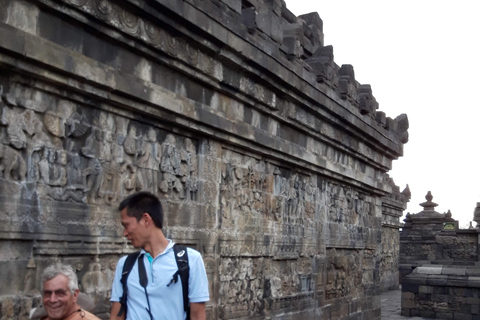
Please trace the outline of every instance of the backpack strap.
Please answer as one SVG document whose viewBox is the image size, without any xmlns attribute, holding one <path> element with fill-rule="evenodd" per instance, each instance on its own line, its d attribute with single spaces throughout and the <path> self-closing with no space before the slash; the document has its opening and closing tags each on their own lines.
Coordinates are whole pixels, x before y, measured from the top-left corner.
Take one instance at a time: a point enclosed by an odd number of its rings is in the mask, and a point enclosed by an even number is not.
<svg viewBox="0 0 480 320">
<path fill-rule="evenodd" d="M 135 252 L 128 255 L 125 262 L 123 267 L 122 274 L 121 282 L 123 289 L 123 294 L 120 300 L 121 306 L 121 307 L 117 316 L 121 317 L 120 316 L 125 312 L 125 316 L 126 315 L 127 309 L 127 296 L 128 292 L 127 281 L 129 274 L 138 257 L 140 253 L 141 252 Z"/>
<path fill-rule="evenodd" d="M 148 308 L 145 308 L 146 310 L 149 314 L 151 320 L 153 320 L 153 316 L 151 312 L 151 308 L 149 300 L 148 291 L 147 293 L 148 278 L 146 272 L 144 261 L 143 256 L 144 258 L 144 254 L 142 253 L 139 258 L 138 260 L 138 264 L 139 280 L 140 284 L 144 289 Z"/>
<path fill-rule="evenodd" d="M 173 283 L 177 283 L 179 274 L 182 283 L 183 299 L 184 305 L 184 309 L 187 315 L 186 319 L 190 320 L 190 309 L 188 297 L 189 268 L 188 260 L 187 247 L 181 245 L 175 244 L 173 248 L 174 250 L 174 254 L 178 269 L 173 276 L 172 279 L 168 285 L 169 287 Z"/>
</svg>

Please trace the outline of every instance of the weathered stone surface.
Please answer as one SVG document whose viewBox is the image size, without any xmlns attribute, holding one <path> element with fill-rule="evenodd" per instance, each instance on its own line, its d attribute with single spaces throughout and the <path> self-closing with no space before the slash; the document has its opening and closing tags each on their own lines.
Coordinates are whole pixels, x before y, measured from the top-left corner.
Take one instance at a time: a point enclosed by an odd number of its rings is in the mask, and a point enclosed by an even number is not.
<svg viewBox="0 0 480 320">
<path fill-rule="evenodd" d="M 202 251 L 209 279 L 211 299 L 207 306 L 208 319 L 380 319 L 378 292 L 398 286 L 398 220 L 410 195 L 400 191 L 388 175 L 393 160 L 402 155 L 409 122 L 405 115 L 392 119 L 377 111 L 371 88 L 355 81 L 352 65 L 339 67 L 333 60 L 333 48 L 323 46 L 323 23 L 317 13 L 295 17 L 286 7 L 284 1 L 171 1 L 139 2 L 79 0 L 38 1 L 22 0 L 0 0 L 0 255 L 0 271 L 6 280 L 0 284 L 1 319 L 23 318 L 39 303 L 40 273 L 49 264 L 58 260 L 76 267 L 82 290 L 94 298 L 96 315 L 108 319 L 110 287 L 117 258 L 133 250 L 122 237 L 122 229 L 116 207 L 122 198 L 141 189 L 158 194 L 164 206 L 166 236 Z"/>
<path fill-rule="evenodd" d="M 416 214 L 407 214 L 400 238 L 400 280 L 412 272 L 415 267 L 424 265 L 423 267 L 418 269 L 418 273 L 426 273 L 433 274 L 440 270 L 434 265 L 427 269 L 426 264 L 459 265 L 459 266 L 474 265 L 478 259 L 478 231 L 472 228 L 468 229 L 458 229 L 458 221 L 454 220 L 449 212 L 442 214 L 435 211 L 434 209 L 437 204 L 432 201 L 433 197 L 429 191 L 426 197 L 427 201 L 421 204 L 426 209 Z M 459 272 L 466 272 L 466 269 L 459 269 L 454 266 L 452 270 Z M 449 272 L 446 266 L 442 271 Z M 471 268 L 468 272 L 474 272 Z"/>
<path fill-rule="evenodd" d="M 402 286 L 402 315 L 419 315 L 426 317 L 441 319 L 472 319 L 472 315 L 477 314 L 480 302 L 478 281 L 477 277 L 465 277 L 467 266 L 455 266 L 455 267 L 439 265 L 434 268 L 426 267 L 418 267 L 412 273 L 404 278 Z M 438 275 L 438 270 L 442 270 L 442 274 Z M 427 272 L 432 270 L 433 274 Z"/>
</svg>

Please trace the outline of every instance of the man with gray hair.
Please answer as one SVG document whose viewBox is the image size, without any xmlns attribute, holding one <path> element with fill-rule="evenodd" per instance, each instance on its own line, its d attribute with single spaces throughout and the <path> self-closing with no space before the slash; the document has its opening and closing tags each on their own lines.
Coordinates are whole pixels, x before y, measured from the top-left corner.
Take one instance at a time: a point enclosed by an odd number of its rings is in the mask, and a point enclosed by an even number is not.
<svg viewBox="0 0 480 320">
<path fill-rule="evenodd" d="M 43 305 L 48 316 L 47 316 L 46 320 L 100 320 L 100 319 L 87 311 L 81 308 L 77 300 L 79 295 L 78 282 L 76 274 L 72 267 L 58 263 L 50 266 L 45 269 L 42 275 L 42 285 Z"/>
</svg>

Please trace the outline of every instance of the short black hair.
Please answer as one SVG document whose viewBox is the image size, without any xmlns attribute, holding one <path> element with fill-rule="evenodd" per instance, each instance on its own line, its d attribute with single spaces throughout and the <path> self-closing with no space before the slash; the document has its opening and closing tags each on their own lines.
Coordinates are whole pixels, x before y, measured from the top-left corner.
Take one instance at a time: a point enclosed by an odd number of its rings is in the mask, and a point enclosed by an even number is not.
<svg viewBox="0 0 480 320">
<path fill-rule="evenodd" d="M 126 212 L 129 217 L 135 217 L 139 222 L 142 217 L 144 213 L 148 213 L 151 217 L 156 227 L 163 229 L 163 211 L 160 200 L 153 194 L 149 192 L 142 191 L 131 195 L 124 199 L 119 205 L 118 210 L 121 211 L 127 208 Z"/>
</svg>

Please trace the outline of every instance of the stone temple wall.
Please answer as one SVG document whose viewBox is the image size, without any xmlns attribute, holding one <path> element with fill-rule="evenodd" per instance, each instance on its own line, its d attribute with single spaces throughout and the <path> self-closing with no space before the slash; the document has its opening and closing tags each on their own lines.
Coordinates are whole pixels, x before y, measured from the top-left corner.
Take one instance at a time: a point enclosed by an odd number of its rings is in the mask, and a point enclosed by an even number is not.
<svg viewBox="0 0 480 320">
<path fill-rule="evenodd" d="M 472 266 L 478 264 L 479 259 L 478 248 L 479 242 L 478 238 L 479 230 L 470 225 L 470 229 L 460 229 L 458 221 L 453 218 L 451 212 L 443 213 L 436 212 L 434 209 L 439 204 L 432 202 L 433 197 L 430 191 L 426 196 L 426 202 L 419 204 L 425 209 L 420 212 L 415 214 L 407 213 L 403 227 L 400 235 L 400 242 L 399 251 L 400 255 L 399 264 L 399 278 L 400 282 L 416 268 L 424 265 L 463 266 Z"/>
<path fill-rule="evenodd" d="M 103 319 L 108 317 L 110 287 L 117 258 L 133 250 L 124 239 L 116 206 L 123 197 L 143 189 L 159 195 L 166 211 L 165 234 L 176 241 L 197 248 L 203 255 L 210 283 L 211 299 L 207 306 L 208 319 L 348 319 L 380 319 L 378 292 L 398 285 L 398 221 L 408 199 L 387 175 L 393 160 L 403 155 L 403 145 L 408 139 L 408 120 L 405 114 L 393 119 L 378 111 L 370 86 L 357 83 L 352 66 L 334 64 L 332 47 L 323 45 L 322 21 L 316 13 L 296 17 L 287 9 L 284 1 L 181 0 L 0 0 L 0 275 L 0 319 L 26 319 L 29 310 L 39 304 L 40 272 L 56 260 L 76 266 L 82 290 L 94 298 L 96 306 L 93 312 Z"/>
</svg>

